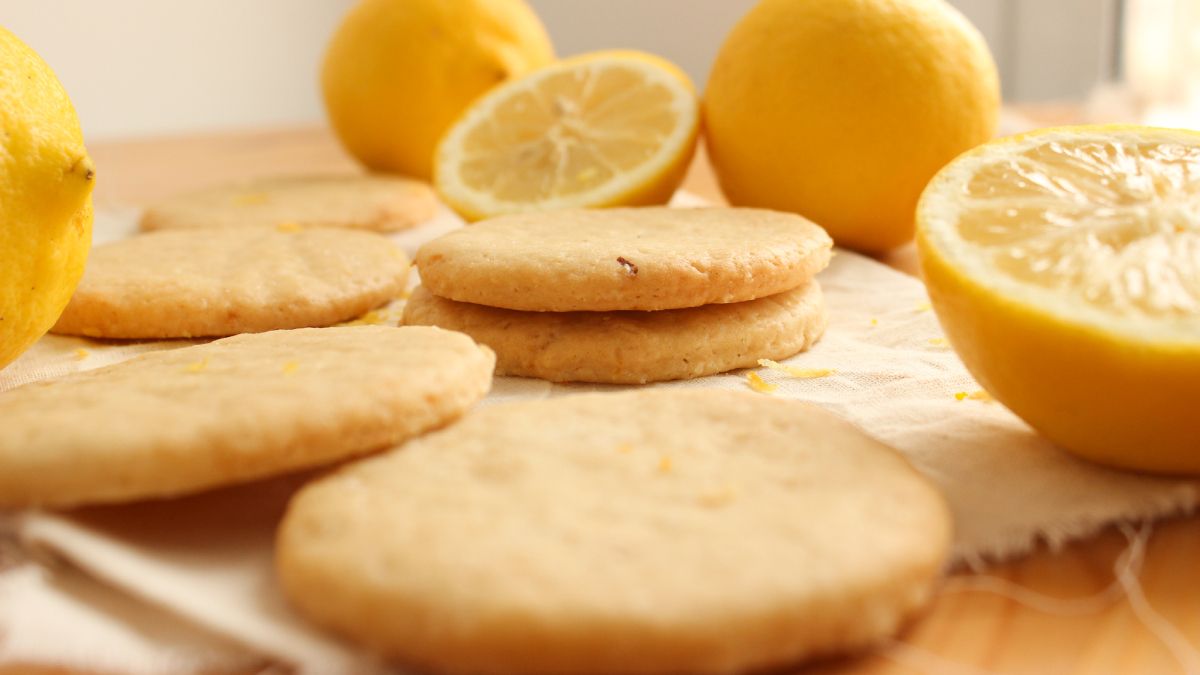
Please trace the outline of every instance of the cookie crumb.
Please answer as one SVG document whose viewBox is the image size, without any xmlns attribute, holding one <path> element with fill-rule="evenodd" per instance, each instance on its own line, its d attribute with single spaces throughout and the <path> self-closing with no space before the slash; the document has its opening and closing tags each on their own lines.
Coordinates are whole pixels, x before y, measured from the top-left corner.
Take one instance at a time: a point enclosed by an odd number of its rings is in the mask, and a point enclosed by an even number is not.
<svg viewBox="0 0 1200 675">
<path fill-rule="evenodd" d="M 631 277 L 636 277 L 638 274 L 638 266 L 632 262 L 623 257 L 618 257 L 617 261 L 624 269 L 627 275 Z"/>
<path fill-rule="evenodd" d="M 756 372 L 751 372 L 747 374 L 747 385 L 753 390 L 760 393 L 772 393 L 778 389 L 778 385 L 766 382 Z"/>
</svg>

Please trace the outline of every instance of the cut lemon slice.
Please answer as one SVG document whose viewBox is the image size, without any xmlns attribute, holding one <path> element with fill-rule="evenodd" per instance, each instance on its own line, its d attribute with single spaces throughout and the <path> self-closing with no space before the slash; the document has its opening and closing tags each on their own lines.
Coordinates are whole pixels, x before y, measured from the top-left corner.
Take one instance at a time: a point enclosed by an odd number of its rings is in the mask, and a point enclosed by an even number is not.
<svg viewBox="0 0 1200 675">
<path fill-rule="evenodd" d="M 1051 129 L 989 143 L 955 160 L 936 176 L 923 194 L 917 213 L 921 265 L 935 309 L 950 341 L 971 372 L 990 393 L 1050 439 L 1075 453 L 1121 467 L 1168 472 L 1200 472 L 1200 134 L 1188 131 L 1114 126 Z"/>
<path fill-rule="evenodd" d="M 435 183 L 446 202 L 467 219 L 534 210 L 666 203 L 683 178 L 695 148 L 699 124 L 699 106 L 692 84 L 678 68 L 657 56 L 631 51 L 609 51 L 573 57 L 497 87 L 474 103 L 441 139 L 435 158 Z"/>
</svg>

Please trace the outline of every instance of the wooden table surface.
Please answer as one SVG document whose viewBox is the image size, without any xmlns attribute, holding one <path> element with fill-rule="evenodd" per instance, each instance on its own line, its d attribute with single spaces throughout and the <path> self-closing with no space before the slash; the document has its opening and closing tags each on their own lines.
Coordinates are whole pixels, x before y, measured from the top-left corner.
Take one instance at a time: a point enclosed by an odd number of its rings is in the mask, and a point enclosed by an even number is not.
<svg viewBox="0 0 1200 675">
<path fill-rule="evenodd" d="M 1120 600 L 1091 615 L 1067 617 L 1047 615 L 995 594 L 958 592 L 939 595 L 922 619 L 900 636 L 913 649 L 905 649 L 907 665 L 887 656 L 873 655 L 824 663 L 802 670 L 807 675 L 976 675 L 983 673 L 1058 675 L 1150 675 L 1187 673 L 1163 645 L 1138 619 L 1127 600 Z M 222 181 L 267 174 L 356 170 L 327 132 L 320 129 L 228 133 L 206 136 L 91 145 L 98 173 L 96 199 L 99 206 L 139 205 L 177 191 Z M 1150 539 L 1141 578 L 1146 600 L 1160 615 L 1179 629 L 1193 650 L 1200 650 L 1200 515 L 1158 523 Z M 1020 561 L 994 566 L 988 573 L 1054 598 L 1080 598 L 1101 592 L 1113 582 L 1113 565 L 1126 547 L 1126 538 L 1114 529 L 1059 552 L 1040 551 Z M 684 187 L 716 201 L 722 198 L 706 159 L 700 152 Z M 31 666 L 0 667 L 0 675 L 67 675 L 68 671 Z M 900 249 L 884 261 L 910 272 L 915 269 L 911 249 Z"/>
</svg>

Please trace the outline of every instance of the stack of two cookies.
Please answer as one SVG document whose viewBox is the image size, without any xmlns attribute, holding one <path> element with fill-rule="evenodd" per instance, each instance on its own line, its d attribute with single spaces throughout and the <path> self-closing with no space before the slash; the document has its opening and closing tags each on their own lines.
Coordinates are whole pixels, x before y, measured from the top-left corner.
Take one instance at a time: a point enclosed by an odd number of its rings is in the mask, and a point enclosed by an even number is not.
<svg viewBox="0 0 1200 675">
<path fill-rule="evenodd" d="M 820 288 L 813 277 L 829 263 L 832 241 L 821 228 L 796 215 L 756 209 L 715 208 L 695 209 L 640 208 L 536 213 L 494 218 L 451 233 L 424 245 L 415 257 L 423 285 L 413 292 L 402 319 L 408 325 L 433 325 L 463 332 L 497 352 L 497 374 L 535 377 L 548 380 L 632 384 L 699 377 L 756 365 L 759 359 L 785 359 L 808 348 L 821 336 L 828 320 Z"/>
</svg>

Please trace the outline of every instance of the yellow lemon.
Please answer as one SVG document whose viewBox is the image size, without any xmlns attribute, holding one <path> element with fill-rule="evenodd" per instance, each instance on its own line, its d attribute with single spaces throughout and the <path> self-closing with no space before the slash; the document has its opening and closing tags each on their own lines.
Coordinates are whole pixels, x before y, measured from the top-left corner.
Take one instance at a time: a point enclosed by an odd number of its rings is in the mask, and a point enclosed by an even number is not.
<svg viewBox="0 0 1200 675">
<path fill-rule="evenodd" d="M 433 151 L 441 135 L 473 100 L 497 84 L 553 61 L 553 47 L 538 17 L 523 0 L 362 0 L 347 16 L 327 48 L 321 77 L 325 103 L 332 126 L 347 150 L 370 169 L 402 173 L 425 179 L 431 178 Z"/>
<path fill-rule="evenodd" d="M 47 331 L 61 314 L 82 274 L 90 244 L 92 220 L 91 197 L 94 169 L 85 149 L 78 119 L 68 96 L 46 62 L 10 32 L 0 26 L 0 368 L 9 363 Z"/>
<path fill-rule="evenodd" d="M 946 162 L 995 134 L 1000 92 L 996 67 L 981 36 L 960 13 L 941 0 L 763 0 L 736 25 L 719 52 L 704 95 L 706 141 L 721 187 L 732 204 L 773 208 L 801 213 L 825 228 L 840 246 L 879 252 L 911 239 L 916 201 L 927 182 Z"/>
<path fill-rule="evenodd" d="M 635 51 L 604 51 L 570 58 L 504 84 L 478 100 L 447 132 L 436 152 L 435 184 L 445 201 L 466 218 L 474 219 L 522 211 L 666 203 L 682 181 L 694 152 L 699 126 L 699 102 L 687 76 L 666 59 Z"/>
<path fill-rule="evenodd" d="M 1200 472 L 1200 173 L 1200 133 L 1139 127 L 1079 127 L 1045 130 L 984 145 L 949 164 L 932 181 L 919 203 L 917 238 L 922 267 L 934 307 L 953 347 L 986 390 L 1053 442 L 1082 456 L 1115 466 L 1160 472 Z"/>
</svg>

